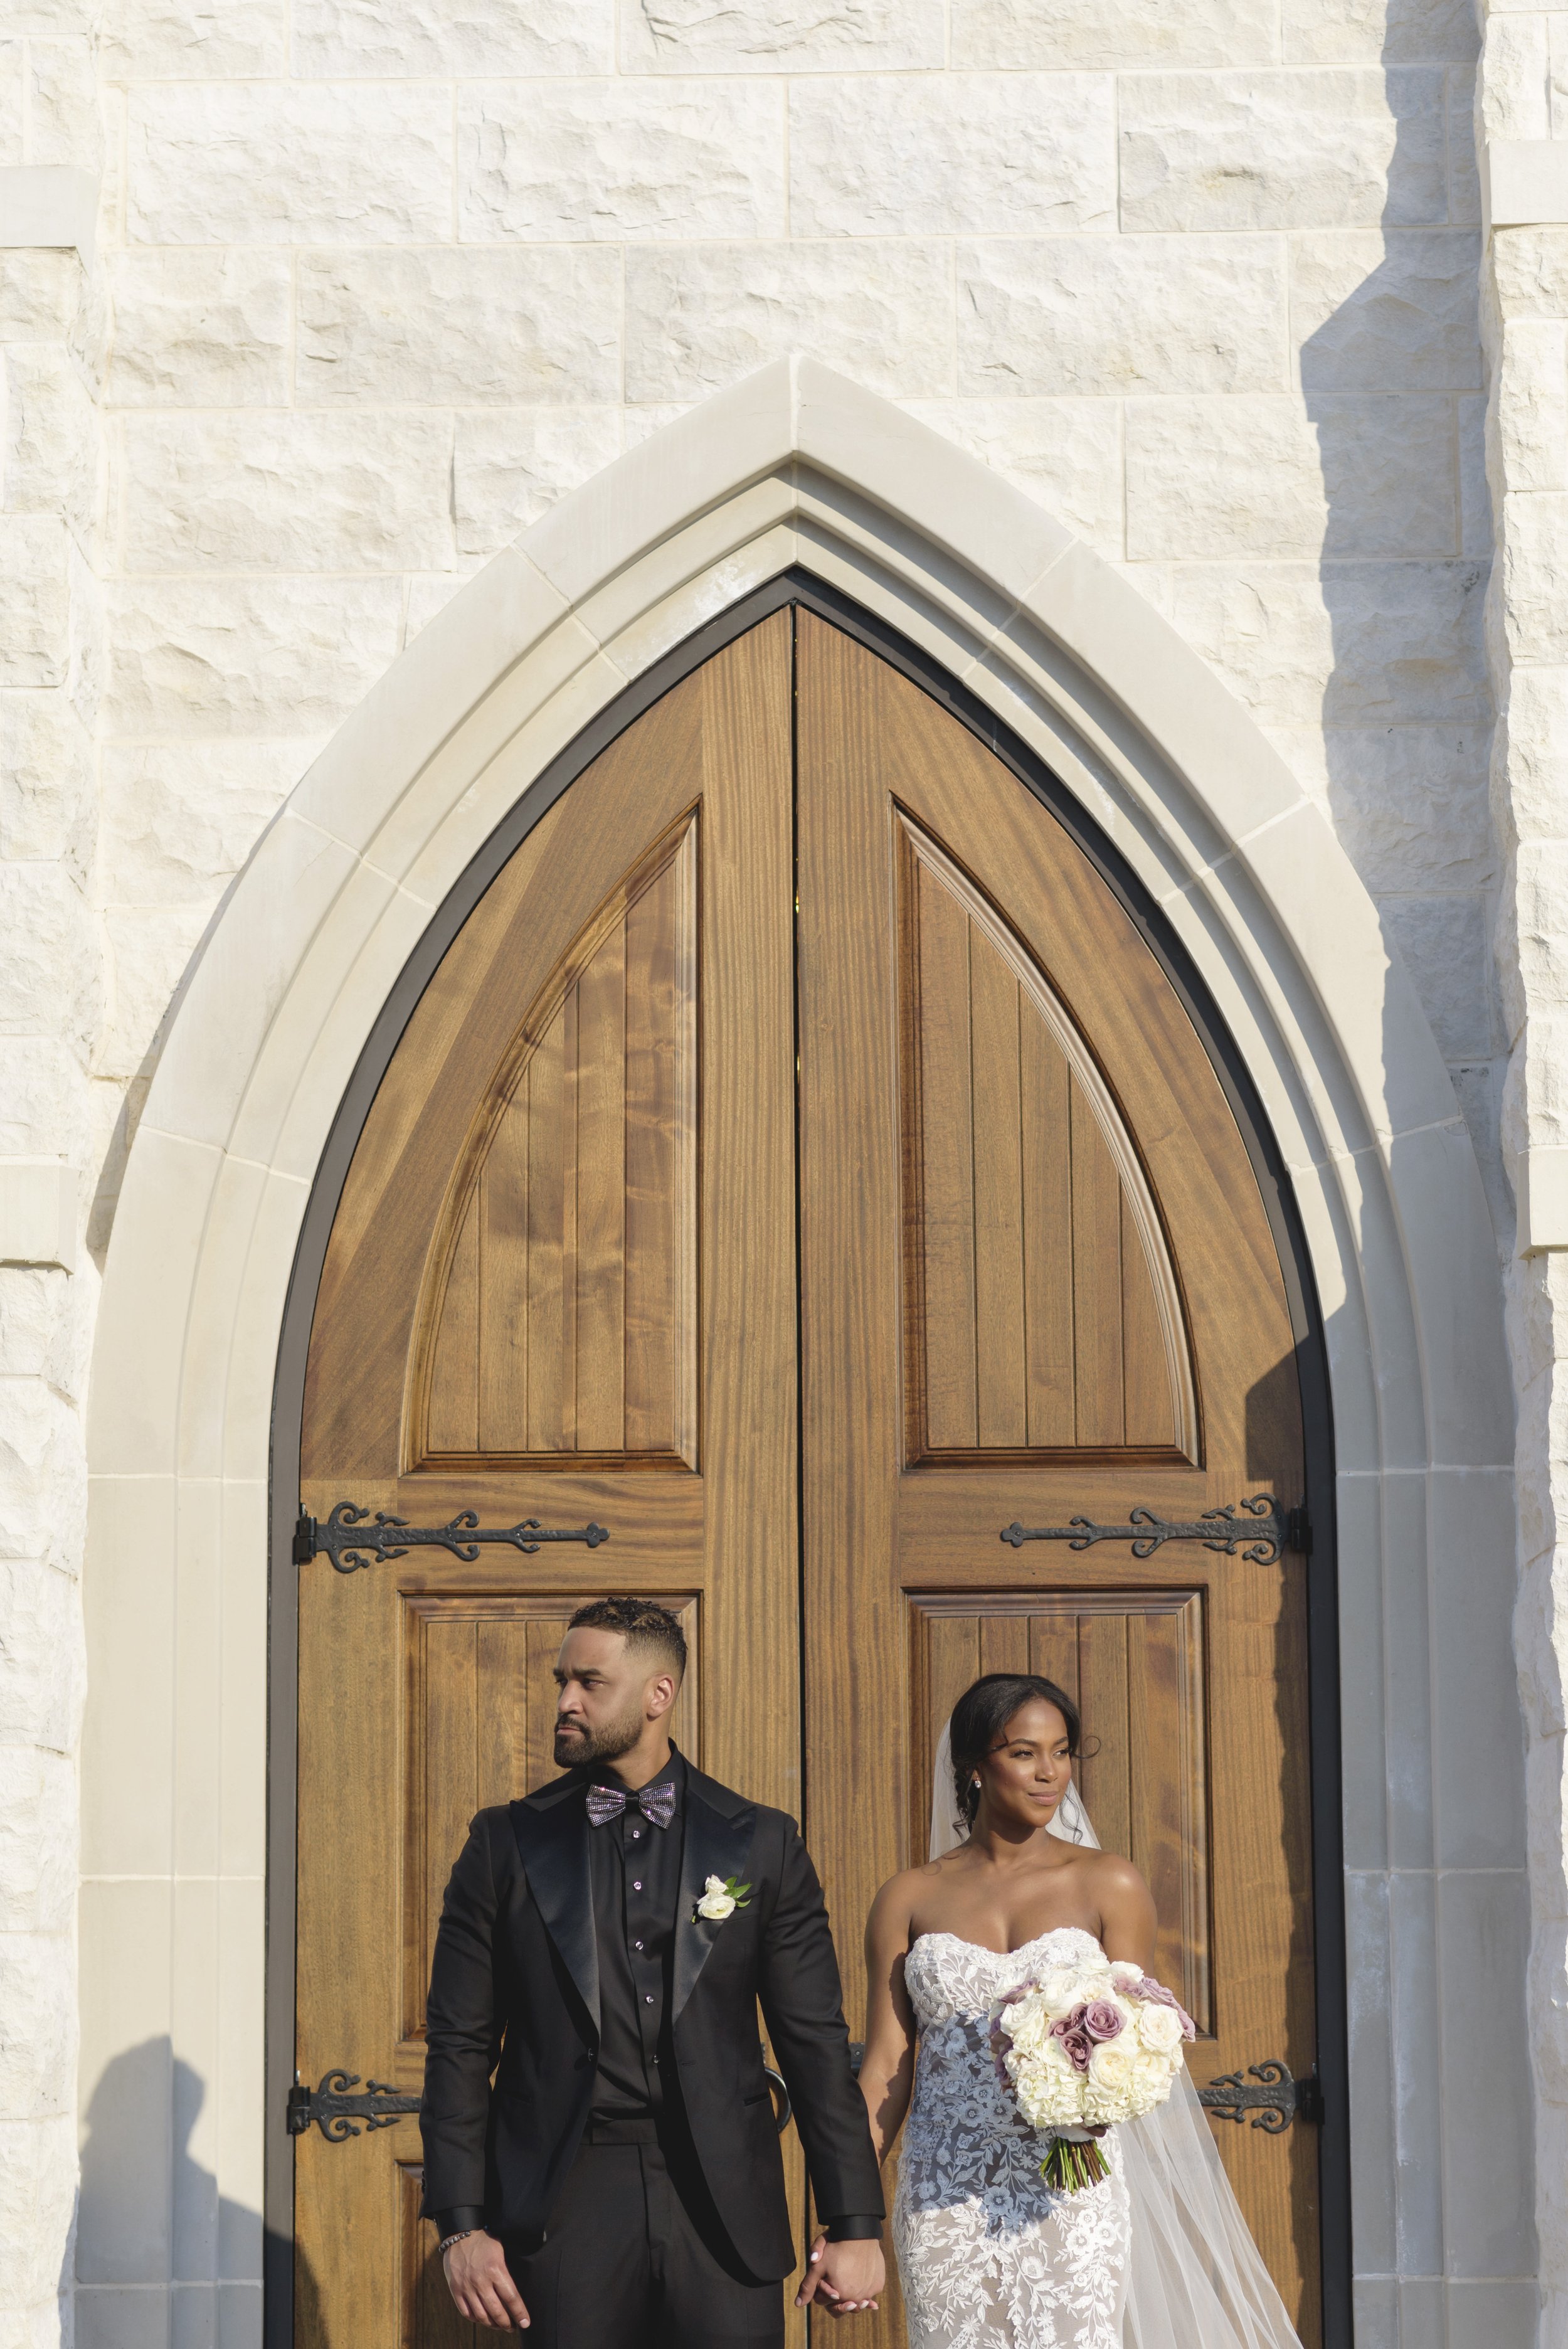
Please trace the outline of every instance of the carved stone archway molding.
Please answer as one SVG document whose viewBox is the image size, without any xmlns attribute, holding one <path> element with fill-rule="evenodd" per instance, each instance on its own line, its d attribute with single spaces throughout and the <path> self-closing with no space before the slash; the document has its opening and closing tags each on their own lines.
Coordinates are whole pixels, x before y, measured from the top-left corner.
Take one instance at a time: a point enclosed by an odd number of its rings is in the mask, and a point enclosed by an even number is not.
<svg viewBox="0 0 1568 2349">
<path fill-rule="evenodd" d="M 1513 1580 L 1511 1409 L 1496 1251 L 1471 1145 L 1424 1015 L 1346 856 L 1243 709 L 1125 579 L 1018 491 L 895 408 L 809 360 L 777 363 L 677 420 L 567 498 L 463 587 L 353 713 L 258 844 L 187 979 L 129 1155 L 108 1259 L 91 1392 L 90 1700 L 84 1766 L 83 2106 L 112 2075 L 129 2187 L 83 2210 L 80 2272 L 94 2292 L 147 2297 L 179 2290 L 170 2074 L 137 2051 L 165 2047 L 203 2084 L 202 2158 L 225 2208 L 223 2271 L 242 2294 L 262 2274 L 269 1442 L 280 1332 L 300 1224 L 335 1115 L 374 1024 L 418 941 L 472 856 L 553 758 L 671 647 L 791 565 L 842 592 L 941 662 L 1074 791 L 1158 903 L 1218 1006 L 1284 1154 L 1315 1278 L 1330 1372 L 1341 1568 L 1346 1861 L 1357 2300 L 1367 2341 L 1394 2340 L 1404 2296 L 1443 2297 L 1465 2337 L 1520 2341 L 1521 2278 L 1498 2267 L 1502 2214 L 1530 2206 L 1530 2074 L 1522 1992 L 1528 1930 L 1517 1706 L 1508 1628 Z"/>
</svg>

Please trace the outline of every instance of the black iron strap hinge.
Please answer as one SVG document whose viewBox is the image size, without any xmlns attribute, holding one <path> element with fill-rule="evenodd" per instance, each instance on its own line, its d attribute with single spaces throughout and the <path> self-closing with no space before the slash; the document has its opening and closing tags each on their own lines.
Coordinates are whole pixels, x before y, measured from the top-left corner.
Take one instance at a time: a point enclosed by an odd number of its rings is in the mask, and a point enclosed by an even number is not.
<svg viewBox="0 0 1568 2349">
<path fill-rule="evenodd" d="M 1208 1549 L 1233 1556 L 1240 1549 L 1250 1563 L 1276 1564 L 1287 1550 L 1310 1555 L 1311 1531 L 1305 1506 L 1284 1511 L 1273 1495 L 1264 1493 L 1207 1510 L 1195 1521 L 1167 1521 L 1142 1505 L 1132 1508 L 1125 1524 L 1096 1523 L 1084 1515 L 1074 1516 L 1064 1525 L 1026 1528 L 1017 1520 L 1001 1530 L 1000 1538 L 1016 1548 L 1033 1541 L 1064 1542 L 1078 1552 L 1102 1542 L 1129 1542 L 1135 1558 L 1146 1558 L 1171 1539 L 1200 1542 Z"/>
<path fill-rule="evenodd" d="M 1221 2075 L 1198 2091 L 1201 2103 L 1218 2117 L 1230 2119 L 1241 2126 L 1250 2116 L 1252 2127 L 1279 2135 L 1295 2119 L 1321 2126 L 1325 2116 L 1322 2087 L 1316 2064 L 1306 2076 L 1295 2078 L 1282 2061 L 1270 2059 L 1250 2067 L 1246 2078 L 1239 2072 Z"/>
<path fill-rule="evenodd" d="M 371 2131 L 393 2126 L 399 2117 L 419 2111 L 420 2095 L 399 2094 L 388 2085 L 369 2080 L 359 2089 L 359 2076 L 336 2068 L 325 2072 L 315 2091 L 298 2082 L 288 2092 L 285 2126 L 291 2137 L 307 2134 L 314 2122 L 329 2142 L 340 2143 L 362 2134 L 357 2124 L 362 2120 Z"/>
<path fill-rule="evenodd" d="M 301 1510 L 294 1534 L 293 1557 L 295 1565 L 308 1564 L 319 1552 L 328 1554 L 335 1569 L 344 1574 L 403 1557 L 415 1547 L 440 1547 L 465 1564 L 476 1561 L 480 1545 L 504 1544 L 531 1556 L 544 1543 L 583 1543 L 592 1550 L 610 1538 L 608 1529 L 593 1522 L 574 1529 L 546 1528 L 531 1517 L 508 1527 L 481 1527 L 475 1510 L 459 1510 L 444 1526 L 415 1526 L 404 1518 L 339 1501 L 324 1522 Z"/>
</svg>

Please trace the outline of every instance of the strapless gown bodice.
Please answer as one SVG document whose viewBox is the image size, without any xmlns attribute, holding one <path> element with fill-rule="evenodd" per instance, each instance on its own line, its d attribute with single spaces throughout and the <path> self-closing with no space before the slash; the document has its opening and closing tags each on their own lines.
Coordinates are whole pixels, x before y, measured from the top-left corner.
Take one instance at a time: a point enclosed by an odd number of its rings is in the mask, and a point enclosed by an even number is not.
<svg viewBox="0 0 1568 2349">
<path fill-rule="evenodd" d="M 910 2349 L 1119 2349 L 1127 2260 L 1128 2203 L 1114 2132 L 1104 2141 L 1112 2174 L 1099 2187 L 1071 2197 L 1055 2193 L 1039 2174 L 1050 2138 L 1028 2127 L 993 2061 L 989 2037 L 994 2004 L 1047 1964 L 1099 1945 L 1079 1928 L 1062 1928 L 1039 1936 L 1012 1953 L 1000 1953 L 943 1931 L 920 1935 L 906 1955 L 903 1973 L 920 2033 L 914 2089 L 901 2146 L 893 2228 L 908 2313 Z"/>
</svg>

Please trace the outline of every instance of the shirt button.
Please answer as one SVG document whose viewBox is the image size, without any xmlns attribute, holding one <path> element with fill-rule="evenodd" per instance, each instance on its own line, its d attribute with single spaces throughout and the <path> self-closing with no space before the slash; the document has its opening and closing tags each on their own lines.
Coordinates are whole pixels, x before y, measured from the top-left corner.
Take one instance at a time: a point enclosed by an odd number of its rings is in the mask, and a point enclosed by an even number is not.
<svg viewBox="0 0 1568 2349">
<path fill-rule="evenodd" d="M 641 1831 L 640 1828 L 633 1828 L 633 1839 L 640 1839 Z"/>
<path fill-rule="evenodd" d="M 634 1943 L 634 1947 L 640 1951 L 644 1949 L 644 1943 L 642 1940 L 636 1940 Z"/>
<path fill-rule="evenodd" d="M 633 1889 L 640 1892 L 643 1888 L 642 1881 L 639 1879 L 634 1881 Z"/>
<path fill-rule="evenodd" d="M 653 1994 L 645 1994 L 645 2002 L 650 2004 L 654 2002 L 654 1999 Z"/>
</svg>

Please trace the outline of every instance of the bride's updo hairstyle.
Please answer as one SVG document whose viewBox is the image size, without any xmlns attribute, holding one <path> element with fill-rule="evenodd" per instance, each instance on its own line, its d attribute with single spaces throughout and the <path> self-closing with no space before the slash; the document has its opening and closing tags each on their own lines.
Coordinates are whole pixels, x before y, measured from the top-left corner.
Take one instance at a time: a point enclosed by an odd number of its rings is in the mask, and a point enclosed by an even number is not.
<svg viewBox="0 0 1568 2349">
<path fill-rule="evenodd" d="M 1007 1723 L 1026 1705 L 1042 1700 L 1059 1711 L 1067 1726 L 1068 1754 L 1076 1760 L 1081 1753 L 1081 1723 L 1078 1708 L 1068 1693 L 1046 1677 L 1029 1674 L 994 1673 L 984 1675 L 968 1688 L 954 1706 L 949 1724 L 954 1793 L 958 1816 L 966 1833 L 974 1825 L 980 1793 L 974 1782 L 976 1769 L 1003 1740 Z"/>
</svg>

